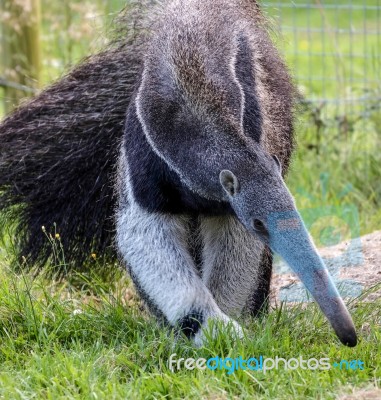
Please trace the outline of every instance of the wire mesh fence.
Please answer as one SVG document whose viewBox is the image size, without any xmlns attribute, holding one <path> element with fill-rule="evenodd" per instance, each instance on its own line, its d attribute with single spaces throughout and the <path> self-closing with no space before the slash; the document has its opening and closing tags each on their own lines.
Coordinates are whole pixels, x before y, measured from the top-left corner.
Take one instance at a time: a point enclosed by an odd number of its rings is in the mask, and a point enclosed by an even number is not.
<svg viewBox="0 0 381 400">
<path fill-rule="evenodd" d="M 380 112 L 381 96 L 381 0 L 332 0 L 328 1 L 318 0 L 305 1 L 295 0 L 293 1 L 267 1 L 262 4 L 264 10 L 282 33 L 278 45 L 284 53 L 300 91 L 309 105 L 322 115 L 343 122 L 353 119 L 364 119 Z"/>
</svg>

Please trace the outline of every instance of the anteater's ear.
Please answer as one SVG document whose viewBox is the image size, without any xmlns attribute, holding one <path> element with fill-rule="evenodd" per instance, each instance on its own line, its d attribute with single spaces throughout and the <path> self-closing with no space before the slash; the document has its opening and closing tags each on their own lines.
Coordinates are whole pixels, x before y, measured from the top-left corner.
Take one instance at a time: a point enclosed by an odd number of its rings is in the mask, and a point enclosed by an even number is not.
<svg viewBox="0 0 381 400">
<path fill-rule="evenodd" d="M 240 187 L 239 182 L 236 176 L 229 170 L 222 170 L 219 176 L 220 182 L 222 186 L 229 196 L 233 197 L 237 194 L 239 193 Z"/>
<path fill-rule="evenodd" d="M 276 155 L 271 156 L 273 157 L 274 161 L 275 161 L 280 173 L 282 173 L 282 166 L 280 162 L 280 161 Z"/>
</svg>

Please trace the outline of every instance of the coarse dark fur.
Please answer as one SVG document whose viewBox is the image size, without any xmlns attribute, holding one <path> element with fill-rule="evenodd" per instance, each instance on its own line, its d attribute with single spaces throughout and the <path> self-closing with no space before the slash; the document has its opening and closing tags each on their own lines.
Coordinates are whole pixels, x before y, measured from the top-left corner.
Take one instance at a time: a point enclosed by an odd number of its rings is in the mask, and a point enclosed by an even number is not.
<svg viewBox="0 0 381 400">
<path fill-rule="evenodd" d="M 21 106 L 0 123 L 0 209 L 5 220 L 15 222 L 18 253 L 29 260 L 28 265 L 44 266 L 51 255 L 51 246 L 40 228 L 44 225 L 49 233 L 54 231 L 53 224 L 57 227 L 63 245 L 68 266 L 80 269 L 93 252 L 114 257 L 113 240 L 115 230 L 113 216 L 115 202 L 113 185 L 115 167 L 127 109 L 141 64 L 143 38 L 141 32 L 144 25 L 144 14 L 148 1 L 129 2 L 129 4 L 116 23 L 119 30 L 112 41 L 105 50 L 84 60 L 64 77 Z"/>
</svg>

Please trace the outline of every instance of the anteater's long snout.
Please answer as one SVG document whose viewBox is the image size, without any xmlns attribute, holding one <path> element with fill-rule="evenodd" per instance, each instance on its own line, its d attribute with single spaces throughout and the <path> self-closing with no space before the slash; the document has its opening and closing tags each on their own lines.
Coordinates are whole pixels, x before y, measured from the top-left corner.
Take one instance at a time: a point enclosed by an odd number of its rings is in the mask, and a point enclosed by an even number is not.
<svg viewBox="0 0 381 400">
<path fill-rule="evenodd" d="M 288 212 L 274 213 L 268 217 L 268 223 L 269 243 L 271 248 L 282 257 L 299 277 L 316 301 L 334 329 L 341 342 L 345 345 L 352 347 L 357 344 L 357 337 L 354 325 L 351 317 L 333 282 L 329 273 L 322 259 L 318 254 L 301 218 L 297 210 Z"/>
</svg>

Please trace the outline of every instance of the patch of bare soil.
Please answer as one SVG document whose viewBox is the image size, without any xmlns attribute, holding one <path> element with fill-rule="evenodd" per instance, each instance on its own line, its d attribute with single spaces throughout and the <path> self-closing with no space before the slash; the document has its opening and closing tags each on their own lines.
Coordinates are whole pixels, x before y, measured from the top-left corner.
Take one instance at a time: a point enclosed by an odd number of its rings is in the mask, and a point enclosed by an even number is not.
<svg viewBox="0 0 381 400">
<path fill-rule="evenodd" d="M 381 399 L 381 389 L 377 388 L 373 388 L 369 389 L 354 389 L 352 393 L 343 395 L 338 397 L 338 400 L 377 400 Z"/>
<path fill-rule="evenodd" d="M 329 270 L 343 297 L 348 298 L 355 297 L 360 294 L 364 294 L 364 300 L 371 301 L 381 297 L 381 231 L 377 231 L 360 238 L 343 242 L 337 245 L 320 249 L 319 252 L 325 260 Z M 299 279 L 281 262 L 277 262 L 275 266 L 273 275 L 271 301 L 273 305 L 278 304 L 283 300 L 290 302 L 297 302 L 305 300 L 305 289 L 300 283 Z"/>
</svg>

